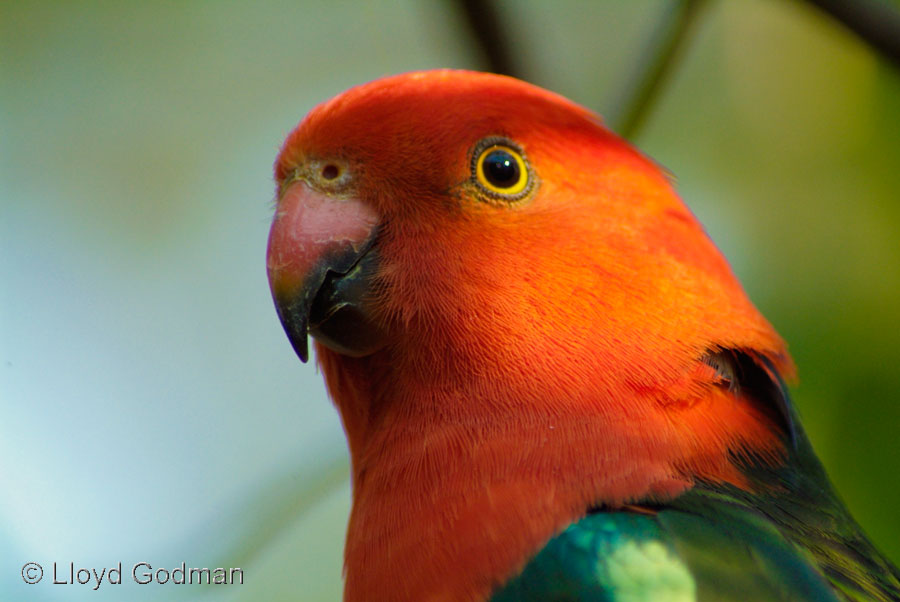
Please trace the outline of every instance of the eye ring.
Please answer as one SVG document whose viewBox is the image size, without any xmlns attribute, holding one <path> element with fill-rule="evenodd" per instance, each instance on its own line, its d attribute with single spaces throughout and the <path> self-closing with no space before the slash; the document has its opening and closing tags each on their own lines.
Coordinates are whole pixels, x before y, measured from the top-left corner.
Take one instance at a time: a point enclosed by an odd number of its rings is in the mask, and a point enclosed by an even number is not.
<svg viewBox="0 0 900 602">
<path fill-rule="evenodd" d="M 492 137 L 479 141 L 472 155 L 472 178 L 481 191 L 490 198 L 508 201 L 518 200 L 529 194 L 533 187 L 534 177 L 522 151 L 515 145 L 505 138 Z"/>
</svg>

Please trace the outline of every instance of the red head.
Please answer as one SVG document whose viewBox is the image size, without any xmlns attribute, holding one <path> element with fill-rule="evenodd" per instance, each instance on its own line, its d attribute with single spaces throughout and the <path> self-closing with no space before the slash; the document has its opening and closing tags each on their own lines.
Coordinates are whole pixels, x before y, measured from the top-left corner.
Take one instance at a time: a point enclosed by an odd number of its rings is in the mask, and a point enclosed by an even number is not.
<svg viewBox="0 0 900 602">
<path fill-rule="evenodd" d="M 525 552 L 591 506 L 670 497 L 699 478 L 742 483 L 731 459 L 747 450 L 777 458 L 781 444 L 770 420 L 749 402 L 716 386 L 718 377 L 702 358 L 716 349 L 743 349 L 791 371 L 783 343 L 746 297 L 726 263 L 659 168 L 603 127 L 593 114 L 556 95 L 511 78 L 460 71 L 435 71 L 394 76 L 355 88 L 314 109 L 286 140 L 275 167 L 281 198 L 270 238 L 269 276 L 285 327 L 302 356 L 309 323 L 328 385 L 345 423 L 354 469 L 354 510 L 348 536 L 348 599 L 376 591 L 391 579 L 391 566 L 423 553 L 434 553 L 434 562 L 403 580 L 410 596 L 442 592 L 451 597 L 489 591 L 493 577 L 523 561 Z M 466 574 L 463 585 L 445 590 L 439 574 L 446 569 Z M 505 541 L 494 549 L 484 539 Z"/>
</svg>

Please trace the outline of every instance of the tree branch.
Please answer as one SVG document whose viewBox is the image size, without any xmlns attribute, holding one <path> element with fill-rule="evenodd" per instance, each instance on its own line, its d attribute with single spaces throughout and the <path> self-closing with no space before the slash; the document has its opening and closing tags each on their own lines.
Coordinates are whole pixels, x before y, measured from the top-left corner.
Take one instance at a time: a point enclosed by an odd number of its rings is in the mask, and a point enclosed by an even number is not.
<svg viewBox="0 0 900 602">
<path fill-rule="evenodd" d="M 637 135 L 658 96 L 663 85 L 672 72 L 690 37 L 690 32 L 706 0 L 680 0 L 671 5 L 669 9 L 661 19 L 644 52 L 643 58 L 639 63 L 632 77 L 631 84 L 627 86 L 612 120 L 616 130 L 625 138 L 632 139 Z"/>
<path fill-rule="evenodd" d="M 495 73 L 521 77 L 521 73 L 511 54 L 506 31 L 503 27 L 495 3 L 489 0 L 451 0 L 464 15 L 474 38 L 486 60 L 488 70 Z"/>
<path fill-rule="evenodd" d="M 809 4 L 813 5 L 839 22 L 891 62 L 896 68 L 900 68 L 900 12 L 887 3 L 874 0 L 807 0 Z"/>
</svg>

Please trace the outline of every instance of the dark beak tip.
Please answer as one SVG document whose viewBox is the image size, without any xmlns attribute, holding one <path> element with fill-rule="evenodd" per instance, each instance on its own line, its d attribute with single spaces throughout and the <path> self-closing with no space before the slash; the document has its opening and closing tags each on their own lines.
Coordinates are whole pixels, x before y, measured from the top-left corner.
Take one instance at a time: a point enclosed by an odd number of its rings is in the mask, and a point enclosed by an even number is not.
<svg viewBox="0 0 900 602">
<path fill-rule="evenodd" d="M 302 343 L 298 342 L 291 341 L 292 346 L 297 355 L 303 364 L 307 363 L 309 354 L 308 347 L 308 343 L 305 339 Z"/>
<path fill-rule="evenodd" d="M 308 310 L 304 310 L 302 301 L 298 309 L 297 303 L 277 295 L 273 295 L 278 316 L 284 331 L 290 343 L 296 354 L 303 363 L 307 363 L 309 358 L 308 339 Z"/>
<path fill-rule="evenodd" d="M 283 323 L 284 329 L 287 335 L 291 345 L 297 356 L 298 356 L 302 363 L 307 363 L 309 358 L 308 337 L 305 327 L 302 332 L 293 330 L 289 325 Z"/>
</svg>

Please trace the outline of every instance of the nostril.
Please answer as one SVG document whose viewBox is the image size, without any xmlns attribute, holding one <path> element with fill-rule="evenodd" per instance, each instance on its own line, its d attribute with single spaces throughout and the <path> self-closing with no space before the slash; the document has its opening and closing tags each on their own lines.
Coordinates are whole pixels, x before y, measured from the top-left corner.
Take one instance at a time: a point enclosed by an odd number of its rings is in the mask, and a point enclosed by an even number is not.
<svg viewBox="0 0 900 602">
<path fill-rule="evenodd" d="M 339 168 L 335 165 L 331 164 L 323 166 L 321 173 L 322 177 L 326 180 L 334 180 L 339 176 L 340 172 Z"/>
</svg>

